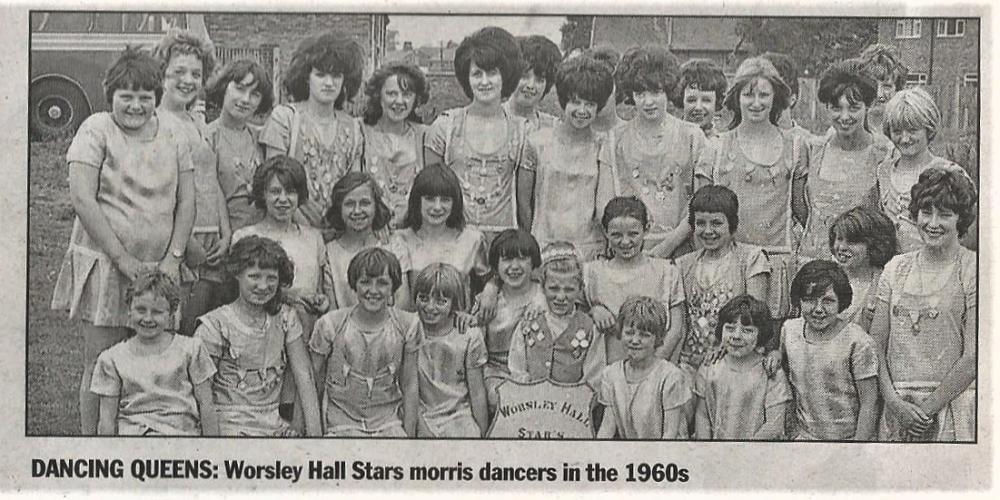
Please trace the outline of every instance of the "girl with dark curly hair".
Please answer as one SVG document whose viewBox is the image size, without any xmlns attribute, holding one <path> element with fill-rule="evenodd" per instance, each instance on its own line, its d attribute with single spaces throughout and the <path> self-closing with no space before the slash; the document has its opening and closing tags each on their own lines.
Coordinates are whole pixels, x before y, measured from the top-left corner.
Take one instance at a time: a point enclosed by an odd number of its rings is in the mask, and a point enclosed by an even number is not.
<svg viewBox="0 0 1000 500">
<path fill-rule="evenodd" d="M 680 75 L 672 99 L 674 106 L 682 111 L 683 120 L 699 125 L 708 137 L 713 137 L 718 132 L 715 128 L 715 119 L 722 108 L 723 97 L 727 88 L 727 83 L 725 75 L 722 70 L 715 62 L 708 59 L 691 59 L 680 66 Z"/>
<path fill-rule="evenodd" d="M 523 60 L 525 64 L 517 88 L 504 105 L 507 112 L 525 120 L 529 131 L 554 126 L 556 116 L 540 111 L 540 103 L 555 85 L 557 68 L 562 58 L 559 47 L 553 42 L 540 34 L 524 37 L 517 37 Z"/>
<path fill-rule="evenodd" d="M 876 284 L 884 266 L 897 252 L 897 243 L 894 224 L 883 214 L 873 208 L 859 206 L 851 209 L 837 217 L 830 226 L 828 238 L 830 252 L 836 262 L 840 264 L 849 277 L 854 299 L 850 307 L 841 313 L 841 318 L 858 323 L 867 331 L 870 325 L 875 304 L 874 300 Z"/>
</svg>

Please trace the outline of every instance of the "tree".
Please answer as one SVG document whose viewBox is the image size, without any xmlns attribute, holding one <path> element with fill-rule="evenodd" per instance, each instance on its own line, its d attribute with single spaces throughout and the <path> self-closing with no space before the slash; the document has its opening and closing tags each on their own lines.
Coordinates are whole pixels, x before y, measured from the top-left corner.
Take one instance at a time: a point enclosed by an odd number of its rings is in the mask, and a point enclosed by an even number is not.
<svg viewBox="0 0 1000 500">
<path fill-rule="evenodd" d="M 849 58 L 857 57 L 864 48 L 877 40 L 877 19 L 869 18 L 745 18 L 738 21 L 737 30 L 741 38 L 734 49 L 750 47 L 757 54 L 771 51 L 787 54 L 797 62 L 801 71 L 805 74 L 816 76 L 833 63 Z"/>
<path fill-rule="evenodd" d="M 593 16 L 566 16 L 566 20 L 560 29 L 562 35 L 561 48 L 565 54 L 573 50 L 578 48 L 583 49 L 589 48 L 593 23 Z"/>
</svg>

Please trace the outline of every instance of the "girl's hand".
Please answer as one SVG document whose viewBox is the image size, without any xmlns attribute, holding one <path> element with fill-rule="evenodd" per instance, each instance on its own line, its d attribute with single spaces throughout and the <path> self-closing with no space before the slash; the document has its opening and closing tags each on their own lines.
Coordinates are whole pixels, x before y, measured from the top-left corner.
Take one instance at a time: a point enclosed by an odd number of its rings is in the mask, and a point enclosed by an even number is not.
<svg viewBox="0 0 1000 500">
<path fill-rule="evenodd" d="M 168 255 L 157 264 L 157 269 L 164 274 L 175 284 L 180 284 L 180 260 L 170 255 Z"/>
<path fill-rule="evenodd" d="M 307 309 L 311 309 L 310 312 L 315 315 L 319 316 L 327 312 L 330 307 L 330 302 L 328 297 L 324 294 L 316 294 L 307 300 Z"/>
<path fill-rule="evenodd" d="M 190 238 L 187 243 L 184 256 L 185 262 L 189 268 L 193 269 L 198 267 L 207 262 L 207 253 L 203 246 L 193 238 Z"/>
<path fill-rule="evenodd" d="M 124 254 L 115 264 L 119 271 L 130 281 L 134 281 L 140 273 L 150 268 L 150 266 L 127 254 Z"/>
<path fill-rule="evenodd" d="M 603 332 L 608 332 L 614 328 L 616 321 L 614 316 L 606 306 L 602 305 L 596 305 L 591 310 L 591 314 L 592 318 L 595 323 L 595 326 Z"/>
<path fill-rule="evenodd" d="M 885 404 L 889 409 L 897 418 L 902 428 L 909 433 L 913 427 L 923 432 L 932 421 L 918 405 L 907 401 L 896 395 L 886 397 Z"/>
<path fill-rule="evenodd" d="M 455 312 L 454 319 L 454 325 L 457 329 L 459 333 L 463 335 L 468 332 L 471 328 L 478 326 L 477 318 L 474 315 L 462 312 Z"/>
<path fill-rule="evenodd" d="M 206 251 L 206 260 L 207 264 L 214 266 L 222 262 L 223 259 L 227 253 L 231 242 L 231 236 L 229 237 L 223 237 L 213 243 Z"/>
<path fill-rule="evenodd" d="M 776 349 L 765 354 L 762 360 L 762 365 L 767 376 L 772 379 L 774 378 L 781 366 L 781 354 Z"/>
<path fill-rule="evenodd" d="M 478 316 L 479 324 L 485 325 L 488 324 L 495 318 L 498 299 L 498 292 L 496 288 L 492 286 L 486 286 L 482 292 L 476 298 L 476 308 L 473 312 Z"/>
<path fill-rule="evenodd" d="M 308 303 L 307 305 L 304 299 L 299 293 L 288 288 L 284 288 L 282 295 L 282 303 L 293 306 L 300 305 L 308 308 Z"/>
</svg>

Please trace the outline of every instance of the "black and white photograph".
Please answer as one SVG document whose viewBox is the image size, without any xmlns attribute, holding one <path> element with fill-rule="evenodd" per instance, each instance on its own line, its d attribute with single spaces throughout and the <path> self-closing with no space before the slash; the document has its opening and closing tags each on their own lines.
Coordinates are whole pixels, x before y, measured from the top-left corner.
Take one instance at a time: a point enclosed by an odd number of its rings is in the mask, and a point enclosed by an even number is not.
<svg viewBox="0 0 1000 500">
<path fill-rule="evenodd" d="M 10 201 L 26 232 L 8 258 L 24 284 L 10 305 L 17 345 L 4 353 L 14 397 L 5 432 L 18 450 L 5 462 L 15 487 L 70 489 L 170 485 L 232 489 L 303 487 L 529 489 L 723 489 L 980 490 L 991 487 L 990 347 L 978 283 L 989 266 L 988 220 L 980 164 L 989 158 L 988 102 L 992 18 L 984 5 L 914 9 L 872 3 L 838 10 L 655 7 L 485 10 L 372 6 L 370 10 L 318 4 L 299 9 L 254 5 L 237 10 L 79 10 L 81 5 L 11 10 L 14 58 L 22 65 L 0 79 L 18 80 L 8 168 L 24 180 Z"/>
</svg>

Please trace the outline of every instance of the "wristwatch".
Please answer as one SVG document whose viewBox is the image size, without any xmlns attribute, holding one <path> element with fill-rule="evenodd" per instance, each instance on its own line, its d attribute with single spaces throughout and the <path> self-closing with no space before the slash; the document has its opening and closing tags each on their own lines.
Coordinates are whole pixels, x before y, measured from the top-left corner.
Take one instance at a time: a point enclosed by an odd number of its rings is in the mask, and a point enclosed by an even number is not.
<svg viewBox="0 0 1000 500">
<path fill-rule="evenodd" d="M 183 249 L 179 250 L 176 250 L 176 249 L 171 251 L 171 255 L 175 258 L 179 259 L 183 258 L 184 254 L 184 250 Z"/>
</svg>

